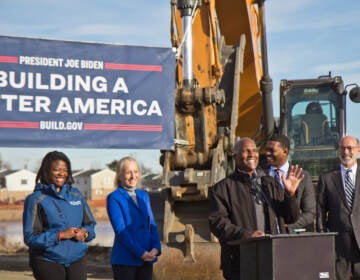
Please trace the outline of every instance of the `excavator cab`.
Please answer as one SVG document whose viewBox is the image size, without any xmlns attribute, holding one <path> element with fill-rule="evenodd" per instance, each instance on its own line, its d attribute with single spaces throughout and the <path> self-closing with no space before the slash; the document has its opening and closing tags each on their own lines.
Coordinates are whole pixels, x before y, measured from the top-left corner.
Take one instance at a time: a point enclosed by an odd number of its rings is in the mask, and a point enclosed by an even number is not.
<svg viewBox="0 0 360 280">
<path fill-rule="evenodd" d="M 331 75 L 315 79 L 299 80 L 282 80 L 280 86 L 280 132 L 286 135 L 290 138 L 292 147 L 290 156 L 292 162 L 297 163 L 310 172 L 314 183 L 322 171 L 328 170 L 334 167 L 338 164 L 337 153 L 337 147 L 339 139 L 346 133 L 346 92 L 344 88 L 342 77 L 331 77 Z"/>
</svg>

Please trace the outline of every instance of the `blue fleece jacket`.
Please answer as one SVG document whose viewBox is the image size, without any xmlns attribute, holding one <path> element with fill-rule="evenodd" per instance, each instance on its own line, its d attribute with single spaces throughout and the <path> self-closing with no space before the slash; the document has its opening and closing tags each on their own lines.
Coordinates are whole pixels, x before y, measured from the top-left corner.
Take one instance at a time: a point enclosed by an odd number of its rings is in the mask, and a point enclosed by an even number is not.
<svg viewBox="0 0 360 280">
<path fill-rule="evenodd" d="M 33 193 L 26 198 L 24 206 L 23 219 L 23 226 L 24 242 L 30 249 L 30 256 L 40 257 L 46 260 L 62 264 L 68 266 L 73 262 L 81 258 L 85 255 L 87 248 L 87 244 L 83 242 L 73 239 L 58 240 L 58 233 L 70 227 L 85 228 L 89 234 L 86 240 L 88 242 L 95 238 L 95 234 L 94 227 L 96 223 L 89 207 L 85 199 L 78 189 L 69 185 L 63 185 L 60 192 L 56 192 L 54 184 L 49 185 L 37 184 Z"/>
</svg>

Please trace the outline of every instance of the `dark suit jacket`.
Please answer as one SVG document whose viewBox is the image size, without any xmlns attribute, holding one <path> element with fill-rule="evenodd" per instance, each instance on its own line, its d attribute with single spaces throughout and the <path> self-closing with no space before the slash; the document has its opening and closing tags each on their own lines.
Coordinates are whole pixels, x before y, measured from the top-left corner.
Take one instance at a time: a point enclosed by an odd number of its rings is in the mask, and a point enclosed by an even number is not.
<svg viewBox="0 0 360 280">
<path fill-rule="evenodd" d="M 295 229 L 302 228 L 306 228 L 314 231 L 314 225 L 316 217 L 316 198 L 314 186 L 312 182 L 310 174 L 304 170 L 304 179 L 300 183 L 298 188 L 296 194 L 297 199 L 300 206 L 301 213 L 298 219 L 295 223 L 287 225 L 290 231 Z"/>
<path fill-rule="evenodd" d="M 360 258 L 360 173 L 360 167 L 358 164 L 356 176 L 355 196 L 352 211 L 347 204 L 341 174 L 340 168 L 325 173 L 320 176 L 318 184 L 318 200 L 317 223 L 318 231 L 323 232 L 327 231 L 334 232 L 338 232 L 338 235 L 335 237 L 336 249 L 337 254 L 346 258 L 351 259 L 355 258 L 358 262 Z"/>
<path fill-rule="evenodd" d="M 312 182 L 311 177 L 308 172 L 304 170 L 304 179 L 300 183 L 296 192 L 296 197 L 301 211 L 300 215 L 298 219 L 295 223 L 289 224 L 288 228 L 291 233 L 294 229 L 305 228 L 312 231 L 314 230 L 314 225 L 316 214 L 316 201 L 315 190 Z M 266 172 L 269 173 L 270 168 L 268 165 Z"/>
</svg>

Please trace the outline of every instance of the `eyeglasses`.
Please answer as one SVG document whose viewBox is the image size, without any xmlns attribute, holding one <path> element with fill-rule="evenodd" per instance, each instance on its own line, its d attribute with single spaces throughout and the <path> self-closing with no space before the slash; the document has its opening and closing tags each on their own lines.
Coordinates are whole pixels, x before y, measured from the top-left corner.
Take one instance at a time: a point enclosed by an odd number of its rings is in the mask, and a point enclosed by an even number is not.
<svg viewBox="0 0 360 280">
<path fill-rule="evenodd" d="M 347 151 L 351 152 L 357 148 L 357 146 L 341 146 L 338 148 L 342 151 L 349 150 Z"/>
</svg>

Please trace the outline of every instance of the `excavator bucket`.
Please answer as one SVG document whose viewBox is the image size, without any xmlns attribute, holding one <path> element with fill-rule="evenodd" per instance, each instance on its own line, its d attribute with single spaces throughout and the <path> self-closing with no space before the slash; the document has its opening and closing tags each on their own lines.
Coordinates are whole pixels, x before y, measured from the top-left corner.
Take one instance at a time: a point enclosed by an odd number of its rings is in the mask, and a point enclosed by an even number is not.
<svg viewBox="0 0 360 280">
<path fill-rule="evenodd" d="M 211 235 L 207 221 L 208 209 L 207 201 L 193 201 L 190 206 L 188 202 L 180 201 L 172 201 L 169 189 L 161 189 L 149 191 L 153 211 L 157 224 L 162 242 L 162 254 L 154 267 L 154 274 L 153 279 L 157 280 L 164 279 L 180 280 L 181 279 L 207 279 L 212 280 L 223 279 L 220 267 L 220 247 L 218 242 Z"/>
</svg>

